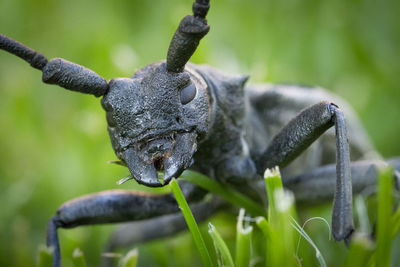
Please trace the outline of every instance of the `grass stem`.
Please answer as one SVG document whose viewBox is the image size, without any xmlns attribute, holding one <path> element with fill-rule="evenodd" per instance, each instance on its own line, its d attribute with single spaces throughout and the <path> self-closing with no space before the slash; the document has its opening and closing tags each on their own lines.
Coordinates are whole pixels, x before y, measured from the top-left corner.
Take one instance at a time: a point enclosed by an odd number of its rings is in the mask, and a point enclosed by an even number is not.
<svg viewBox="0 0 400 267">
<path fill-rule="evenodd" d="M 183 214 L 189 229 L 192 235 L 197 248 L 199 252 L 204 266 L 213 266 L 210 256 L 204 241 L 197 224 L 190 209 L 180 188 L 176 179 L 172 179 L 170 183 L 170 187 Z"/>
<path fill-rule="evenodd" d="M 184 180 L 192 183 L 197 185 L 202 188 L 212 193 L 214 193 L 222 197 L 229 202 L 237 206 L 243 207 L 248 212 L 255 216 L 256 215 L 266 215 L 265 209 L 263 206 L 244 195 L 240 193 L 226 185 L 222 185 L 221 183 L 217 182 L 202 174 L 192 171 L 186 171 L 179 177 Z"/>
<path fill-rule="evenodd" d="M 216 251 L 217 256 L 219 263 L 218 265 L 222 267 L 226 266 L 233 267 L 234 267 L 234 265 L 232 257 L 230 252 L 226 244 L 219 233 L 214 226 L 210 223 L 209 224 L 209 230 L 208 232 L 213 241 Z"/>
</svg>

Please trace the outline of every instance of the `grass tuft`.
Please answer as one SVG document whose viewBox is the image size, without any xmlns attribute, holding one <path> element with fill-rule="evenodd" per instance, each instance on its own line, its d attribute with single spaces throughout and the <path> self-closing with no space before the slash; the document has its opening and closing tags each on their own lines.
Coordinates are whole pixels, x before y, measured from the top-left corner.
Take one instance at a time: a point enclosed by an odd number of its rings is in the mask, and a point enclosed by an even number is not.
<svg viewBox="0 0 400 267">
<path fill-rule="evenodd" d="M 210 223 L 209 224 L 209 228 L 208 232 L 213 241 L 215 248 L 218 262 L 218 266 L 222 267 L 225 266 L 233 267 L 234 265 L 232 257 L 230 252 L 226 244 L 219 233 L 214 226 Z"/>
<path fill-rule="evenodd" d="M 327 266 L 323 256 L 322 255 L 320 251 L 313 241 L 305 231 L 303 228 L 305 226 L 301 227 L 294 218 L 292 218 L 292 222 L 291 224 L 293 227 L 300 235 L 302 237 L 314 248 L 316 255 L 316 257 L 321 267 L 325 267 Z M 323 219 L 326 223 L 327 223 L 327 221 Z M 299 243 L 297 244 L 300 244 L 300 240 L 299 238 Z M 311 219 L 315 219 L 317 218 L 313 218 Z M 318 218 L 321 219 L 323 218 Z M 306 220 L 306 222 L 305 225 L 307 222 Z M 330 232 L 330 227 L 329 230 Z M 296 254 L 297 256 L 297 251 Z"/>
<path fill-rule="evenodd" d="M 261 217 L 256 218 L 257 225 L 261 230 L 265 236 L 266 244 L 266 265 L 271 266 L 297 266 L 295 255 L 295 239 L 294 230 L 290 223 L 291 218 L 296 217 L 294 206 L 294 197 L 292 193 L 283 189 L 279 168 L 273 168 L 275 169 L 265 171 L 264 178 L 268 200 L 268 219 Z"/>
<path fill-rule="evenodd" d="M 355 234 L 355 235 L 352 239 L 352 240 L 345 264 L 345 267 L 360 267 L 371 266 L 371 256 L 375 248 L 375 245 L 373 241 L 365 235 L 359 234 Z M 375 265 L 378 266 L 380 265 Z"/>
<path fill-rule="evenodd" d="M 52 247 L 48 247 L 44 245 L 41 245 L 39 248 L 39 258 L 38 267 L 52 267 L 52 263 L 54 248 Z"/>
<path fill-rule="evenodd" d="M 267 169 L 264 173 L 264 178 L 266 189 L 268 201 L 268 220 L 271 220 L 277 213 L 276 208 L 276 204 L 274 195 L 277 190 L 282 190 L 283 188 L 279 167 L 276 167 L 271 169 Z"/>
<path fill-rule="evenodd" d="M 393 226 L 392 234 L 392 238 L 393 238 L 399 233 L 400 229 L 400 205 L 399 205 L 396 210 L 396 211 L 392 217 L 391 222 L 392 228 Z"/>
<path fill-rule="evenodd" d="M 390 167 L 379 168 L 378 173 L 379 178 L 378 181 L 378 208 L 377 215 L 378 213 L 377 226 L 377 243 L 376 258 L 376 262 L 379 262 L 379 266 L 390 266 L 390 256 L 391 248 L 392 232 L 393 228 L 391 224 L 392 223 L 393 195 L 393 169 L 394 168 Z"/>
<path fill-rule="evenodd" d="M 137 266 L 138 258 L 138 252 L 137 248 L 130 250 L 126 255 L 126 256 L 121 259 L 119 263 L 119 266 L 122 267 L 135 267 Z"/>
<path fill-rule="evenodd" d="M 75 267 L 86 267 L 86 264 L 84 254 L 79 248 L 75 248 L 74 252 L 73 250 L 72 260 L 73 258 L 73 263 Z"/>
<path fill-rule="evenodd" d="M 238 267 L 246 267 L 250 265 L 251 253 L 251 238 L 253 231 L 253 227 L 251 226 L 243 227 L 245 211 L 244 209 L 240 209 L 239 215 L 238 217 L 236 231 L 237 229 L 236 238 L 236 251 L 235 266 Z"/>
</svg>

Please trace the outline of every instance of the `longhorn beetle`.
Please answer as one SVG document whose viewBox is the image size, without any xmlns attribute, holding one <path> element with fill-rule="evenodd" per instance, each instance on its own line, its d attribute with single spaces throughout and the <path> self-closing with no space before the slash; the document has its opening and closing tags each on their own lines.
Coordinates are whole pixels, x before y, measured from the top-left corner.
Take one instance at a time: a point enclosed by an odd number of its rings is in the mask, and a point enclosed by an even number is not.
<svg viewBox="0 0 400 267">
<path fill-rule="evenodd" d="M 230 76 L 212 67 L 189 64 L 188 61 L 195 51 L 200 41 L 210 31 L 205 17 L 209 9 L 209 0 L 196 0 L 193 5 L 193 14 L 183 18 L 171 41 L 166 60 L 145 66 L 129 78 L 117 78 L 107 81 L 95 72 L 61 58 L 48 60 L 45 56 L 6 36 L 0 34 L 0 48 L 25 60 L 33 67 L 42 71 L 42 82 L 58 85 L 70 90 L 101 97 L 101 104 L 105 112 L 112 146 L 121 164 L 128 168 L 134 180 L 148 187 L 160 187 L 179 177 L 183 170 L 191 168 L 223 183 L 229 183 L 237 186 L 252 184 L 256 187 L 265 169 L 277 166 L 284 168 L 299 156 L 323 134 L 327 133 L 314 149 L 306 152 L 308 156 L 319 155 L 319 159 L 312 161 L 307 156 L 297 160 L 304 170 L 316 167 L 305 173 L 292 176 L 294 172 L 289 165 L 284 172 L 285 186 L 294 191 L 297 199 L 311 201 L 328 199 L 334 196 L 332 218 L 332 232 L 335 240 L 349 240 L 354 230 L 352 212 L 352 193 L 375 183 L 376 167 L 381 163 L 373 161 L 361 161 L 350 163 L 350 151 L 360 158 L 369 152 L 370 147 L 361 128 L 351 125 L 359 125 L 357 119 L 352 117 L 348 120 L 350 136 L 359 136 L 349 147 L 345 118 L 346 104 L 339 104 L 332 96 L 320 89 L 286 85 L 246 85 L 247 76 Z M 49 221 L 47 231 L 47 244 L 55 248 L 54 266 L 61 266 L 61 261 L 57 229 L 83 225 L 142 220 L 178 212 L 177 204 L 171 195 L 153 196 L 120 190 L 111 190 L 75 199 L 62 205 L 55 216 Z M 194 203 L 203 199 L 206 192 L 184 182 L 183 186 L 187 201 Z M 200 214 L 211 206 L 198 206 Z M 161 182 L 158 176 L 158 171 L 165 172 Z M 336 164 L 330 164 L 334 156 L 336 150 Z M 399 160 L 394 160 L 393 164 L 399 167 Z M 332 126 L 336 133 L 327 132 Z"/>
</svg>

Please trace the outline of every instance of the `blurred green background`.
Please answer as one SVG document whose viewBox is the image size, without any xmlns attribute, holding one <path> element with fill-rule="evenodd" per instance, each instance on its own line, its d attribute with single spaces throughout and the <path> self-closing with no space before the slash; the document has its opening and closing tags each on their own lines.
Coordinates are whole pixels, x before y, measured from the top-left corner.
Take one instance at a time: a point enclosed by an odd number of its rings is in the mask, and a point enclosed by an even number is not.
<svg viewBox="0 0 400 267">
<path fill-rule="evenodd" d="M 337 93 L 353 105 L 377 149 L 386 157 L 400 155 L 400 88 L 400 20 L 400 2 L 395 0 L 380 1 L 366 0 L 340 0 L 332 1 L 302 0 L 266 1 L 214 0 L 208 18 L 211 30 L 193 57 L 192 62 L 209 64 L 234 73 L 251 74 L 251 82 L 291 82 L 323 86 Z M 106 130 L 104 115 L 97 98 L 86 96 L 41 83 L 41 74 L 19 59 L 0 50 L 0 266 L 35 266 L 38 245 L 45 242 L 45 229 L 47 221 L 64 201 L 85 194 L 117 187 L 115 182 L 128 174 L 127 169 L 109 165 L 106 161 L 115 159 Z M 90 0 L 53 1 L 49 0 L 1 0 L 0 5 L 0 32 L 13 38 L 45 54 L 48 58 L 61 57 L 88 67 L 107 79 L 131 75 L 142 66 L 165 58 L 169 42 L 181 18 L 191 12 L 192 0 L 126 0 L 122 1 Z M 198 256 L 188 235 L 140 247 L 139 259 L 148 266 L 156 264 L 171 266 L 191 264 Z M 67 259 L 75 247 L 82 247 L 91 266 L 96 266 L 112 226 L 98 226 L 59 231 L 66 267 L 72 263 Z M 214 224 L 229 236 L 233 216 L 224 215 Z M 341 265 L 333 253 L 329 266 Z M 333 244 L 329 250 L 342 250 L 342 244 Z M 318 212 L 329 218 L 329 207 Z M 117 188 L 133 188 L 135 183 L 127 183 Z"/>
</svg>

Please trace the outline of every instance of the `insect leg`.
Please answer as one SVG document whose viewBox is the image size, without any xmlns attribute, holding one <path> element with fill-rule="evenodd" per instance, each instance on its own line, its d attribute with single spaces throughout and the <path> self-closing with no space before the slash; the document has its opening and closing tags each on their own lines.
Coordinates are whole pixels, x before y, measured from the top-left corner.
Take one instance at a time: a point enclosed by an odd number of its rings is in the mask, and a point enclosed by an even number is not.
<svg viewBox="0 0 400 267">
<path fill-rule="evenodd" d="M 331 165 L 327 165 L 314 169 L 311 171 L 294 177 L 290 177 L 283 179 L 284 186 L 294 192 L 297 201 L 314 203 L 318 201 L 331 199 L 334 194 L 334 190 L 336 173 L 336 166 L 332 163 Z M 389 164 L 394 166 L 398 172 L 400 169 L 400 158 L 396 159 L 388 160 L 387 162 L 375 160 L 370 160 L 351 162 L 350 166 L 351 168 L 352 185 L 353 193 L 359 193 L 370 188 L 375 191 L 377 180 L 376 182 L 378 168 L 385 166 Z M 400 178 L 396 172 L 393 175 L 398 192 L 400 190 L 399 186 Z"/>
<path fill-rule="evenodd" d="M 350 164 L 349 147 L 347 137 L 347 133 L 344 116 L 340 109 L 335 104 L 325 101 L 323 101 L 305 109 L 288 123 L 274 138 L 269 146 L 257 161 L 256 165 L 259 174 L 262 174 L 265 169 L 277 166 L 282 168 L 287 165 L 294 159 L 328 129 L 335 124 L 336 136 L 336 185 L 333 208 L 332 221 L 332 231 L 333 235 L 336 240 L 342 240 L 350 236 L 353 231 L 352 204 L 352 188 L 350 172 Z"/>
<path fill-rule="evenodd" d="M 83 225 L 99 224 L 132 221 L 146 219 L 177 212 L 179 209 L 174 197 L 170 194 L 162 195 L 153 195 L 140 192 L 136 192 L 121 190 L 109 190 L 80 197 L 65 203 L 58 209 L 56 216 L 50 219 L 47 229 L 47 246 L 54 247 L 53 267 L 57 267 L 61 266 L 61 262 L 58 238 L 57 233 L 57 228 L 71 228 Z M 187 190 L 184 185 L 182 189 L 186 196 L 188 201 L 197 201 L 203 194 L 193 192 L 197 190 Z"/>
</svg>

